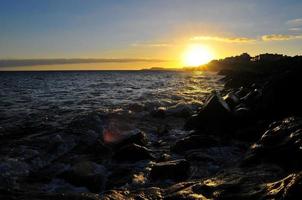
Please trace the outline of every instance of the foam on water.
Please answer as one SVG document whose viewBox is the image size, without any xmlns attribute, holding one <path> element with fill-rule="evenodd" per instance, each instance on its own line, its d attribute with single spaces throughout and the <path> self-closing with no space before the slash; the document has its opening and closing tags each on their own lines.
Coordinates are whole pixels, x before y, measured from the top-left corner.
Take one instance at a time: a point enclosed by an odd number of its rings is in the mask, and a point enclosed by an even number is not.
<svg viewBox="0 0 302 200">
<path fill-rule="evenodd" d="M 96 71 L 92 72 L 0 72 L 0 135 L 8 135 L 12 132 L 23 130 L 23 134 L 27 134 L 26 130 L 32 134 L 36 132 L 56 130 L 68 124 L 73 117 L 82 113 L 95 111 L 96 110 L 109 114 L 116 113 L 125 113 L 129 116 L 131 113 L 142 114 L 151 111 L 158 107 L 162 107 L 175 109 L 178 105 L 194 105 L 197 107 L 201 104 L 207 94 L 212 90 L 218 90 L 222 88 L 222 83 L 218 80 L 222 78 L 215 74 L 207 72 L 183 72 L 161 71 Z"/>
</svg>

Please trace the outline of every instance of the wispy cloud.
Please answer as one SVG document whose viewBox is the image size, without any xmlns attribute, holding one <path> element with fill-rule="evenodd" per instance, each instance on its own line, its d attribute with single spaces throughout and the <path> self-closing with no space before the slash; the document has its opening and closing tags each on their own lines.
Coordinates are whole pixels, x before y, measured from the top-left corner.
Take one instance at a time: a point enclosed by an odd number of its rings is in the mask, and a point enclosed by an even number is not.
<svg viewBox="0 0 302 200">
<path fill-rule="evenodd" d="M 287 21 L 287 24 L 293 27 L 297 27 L 302 26 L 302 18 L 296 18 L 298 19 L 294 19 Z"/>
<path fill-rule="evenodd" d="M 169 47 L 174 46 L 173 44 L 169 43 L 134 43 L 130 45 L 133 47 L 147 47 L 151 48 L 156 47 L 154 48 L 159 47 Z"/>
<path fill-rule="evenodd" d="M 132 63 L 141 62 L 145 63 L 160 62 L 168 62 L 168 60 L 158 59 L 138 58 L 89 58 L 85 59 L 77 58 L 67 59 L 63 59 L 59 58 L 61 59 L 16 59 L 0 60 L 0 67 L 8 67 L 27 66 L 48 65 L 70 64 L 74 64 L 103 63 Z"/>
<path fill-rule="evenodd" d="M 256 41 L 256 39 L 247 37 L 225 37 L 209 36 L 195 36 L 191 38 L 191 40 L 196 41 L 203 40 L 216 41 L 230 43 L 248 43 Z"/>
<path fill-rule="evenodd" d="M 302 31 L 302 28 L 290 28 L 289 31 L 297 32 Z"/>
<path fill-rule="evenodd" d="M 295 35 L 279 34 L 272 34 L 268 35 L 264 35 L 261 37 L 263 41 L 283 41 L 287 40 L 302 39 L 302 35 Z"/>
</svg>

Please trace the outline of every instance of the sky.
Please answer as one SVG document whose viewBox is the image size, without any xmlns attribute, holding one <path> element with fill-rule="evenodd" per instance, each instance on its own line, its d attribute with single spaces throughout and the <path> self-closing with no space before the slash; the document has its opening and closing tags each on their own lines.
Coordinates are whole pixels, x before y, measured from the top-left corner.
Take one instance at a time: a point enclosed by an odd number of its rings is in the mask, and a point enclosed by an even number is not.
<svg viewBox="0 0 302 200">
<path fill-rule="evenodd" d="M 182 67 L 181 56 L 190 44 L 199 44 L 204 46 L 212 52 L 214 58 L 222 58 L 247 52 L 252 55 L 263 53 L 280 53 L 290 55 L 302 55 L 302 0 L 186 0 L 123 0 L 119 1 L 107 0 L 0 0 L 0 70 L 79 69 L 136 69 L 152 67 Z M 19 63 L 24 59 L 35 59 L 43 62 L 29 66 L 3 65 L 4 61 L 17 59 Z M 51 65 L 45 65 L 45 59 L 83 59 L 88 62 L 68 64 L 58 62 Z M 99 59 L 95 64 L 90 63 L 90 59 Z"/>
</svg>

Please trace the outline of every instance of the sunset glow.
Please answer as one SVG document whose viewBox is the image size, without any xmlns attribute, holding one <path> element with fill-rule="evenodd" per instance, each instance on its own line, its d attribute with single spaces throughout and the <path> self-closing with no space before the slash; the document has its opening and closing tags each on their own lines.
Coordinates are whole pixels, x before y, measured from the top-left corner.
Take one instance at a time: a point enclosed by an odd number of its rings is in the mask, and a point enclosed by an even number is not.
<svg viewBox="0 0 302 200">
<path fill-rule="evenodd" d="M 165 0 L 142 1 L 138 0 L 112 1 L 99 0 L 85 3 L 81 0 L 74 0 L 72 4 L 67 1 L 54 0 L 45 2 L 33 0 L 22 1 L 14 0 L 1 0 L 0 15 L 1 28 L 0 33 L 0 71 L 38 71 L 61 70 L 137 70 L 153 68 L 161 68 L 178 69 L 203 65 L 214 59 L 221 59 L 246 52 L 253 56 L 265 53 L 271 53 L 284 54 L 292 56 L 301 54 L 302 38 L 302 1 L 293 0 L 281 1 L 268 0 L 240 1 L 231 0 L 227 1 Z"/>
<path fill-rule="evenodd" d="M 183 65 L 186 66 L 192 67 L 193 66 L 199 66 L 203 64 L 205 64 L 212 60 L 214 57 L 214 56 L 210 49 L 204 46 L 200 45 L 190 45 L 185 51 L 183 54 L 182 59 Z"/>
</svg>

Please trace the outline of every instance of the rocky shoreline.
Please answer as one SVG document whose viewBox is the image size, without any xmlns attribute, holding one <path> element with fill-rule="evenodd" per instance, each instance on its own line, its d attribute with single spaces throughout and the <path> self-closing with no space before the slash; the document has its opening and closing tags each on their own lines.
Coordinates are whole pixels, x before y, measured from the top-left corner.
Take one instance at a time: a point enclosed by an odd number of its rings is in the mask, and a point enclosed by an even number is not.
<svg viewBox="0 0 302 200">
<path fill-rule="evenodd" d="M 11 141 L 2 142 L 0 154 L 0 199 L 197 199 L 283 199 L 296 200 L 302 197 L 302 137 L 301 98 L 298 90 L 301 83 L 301 58 L 282 57 L 276 60 L 264 62 L 260 60 L 256 61 L 242 57 L 219 61 L 210 64 L 226 69 L 225 65 L 233 67 L 223 71 L 225 86 L 223 91 L 212 93 L 201 108 L 196 111 L 188 108 L 169 110 L 158 108 L 140 120 L 156 131 L 138 130 L 122 136 L 109 131 L 106 126 L 108 117 L 96 112 L 76 117 L 65 130 L 51 134 L 35 134 Z M 248 70 L 236 69 L 236 65 L 247 66 Z M 123 119 L 130 122 L 131 118 Z"/>
</svg>

